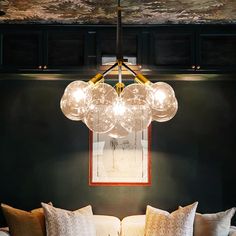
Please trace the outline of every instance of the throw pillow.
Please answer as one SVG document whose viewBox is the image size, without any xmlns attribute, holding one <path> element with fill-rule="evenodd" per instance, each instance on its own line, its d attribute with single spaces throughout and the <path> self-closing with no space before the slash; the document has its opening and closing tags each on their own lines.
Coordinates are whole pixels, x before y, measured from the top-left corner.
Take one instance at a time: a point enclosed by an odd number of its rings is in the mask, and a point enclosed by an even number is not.
<svg viewBox="0 0 236 236">
<path fill-rule="evenodd" d="M 177 210 L 170 214 L 169 212 L 165 211 L 149 206 L 147 206 L 146 217 L 145 232 L 145 236 L 157 236 L 155 235 L 162 236 L 192 236 L 193 234 L 193 225 L 196 209 L 198 204 L 197 202 L 193 204 L 182 208 Z"/>
<path fill-rule="evenodd" d="M 43 210 L 42 208 L 36 209 L 29 212 L 22 210 L 14 208 L 5 204 L 1 204 L 1 206 L 2 210 L 7 222 L 11 236 L 33 236 L 31 235 L 38 236 L 46 236 L 46 232 L 45 221 Z"/>
<path fill-rule="evenodd" d="M 56 208 L 47 204 L 43 203 L 42 204 L 42 208 L 43 206 L 46 222 L 46 226 L 47 236 L 96 236 L 96 232 L 95 225 L 93 219 L 93 215 L 91 206 L 88 206 L 75 211 L 69 211 L 62 209 Z"/>
<path fill-rule="evenodd" d="M 221 212 L 213 214 L 201 214 L 197 213 L 195 217 L 194 226 L 194 236 L 203 236 L 201 235 L 208 236 L 228 236 L 230 231 L 231 219 L 234 215 L 236 210 L 236 208 L 232 208 L 224 212 Z"/>
</svg>

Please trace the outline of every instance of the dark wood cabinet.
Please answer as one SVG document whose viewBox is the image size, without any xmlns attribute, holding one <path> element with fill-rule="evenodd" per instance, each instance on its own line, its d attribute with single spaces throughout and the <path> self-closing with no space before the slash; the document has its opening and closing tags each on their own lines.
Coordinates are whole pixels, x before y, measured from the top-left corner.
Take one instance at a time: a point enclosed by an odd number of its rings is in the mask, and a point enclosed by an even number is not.
<svg viewBox="0 0 236 236">
<path fill-rule="evenodd" d="M 194 31 L 188 30 L 181 32 L 182 31 L 177 29 L 175 30 L 157 30 L 152 33 L 152 44 L 151 57 L 152 65 L 157 66 L 158 69 L 171 70 L 193 70 L 193 65 L 195 65 L 195 36 Z"/>
<path fill-rule="evenodd" d="M 139 35 L 138 48 L 138 63 L 144 67 L 148 67 L 147 66 L 152 64 L 152 59 L 151 57 L 153 49 L 152 50 L 151 39 L 151 32 L 148 30 L 142 30 Z"/>
<path fill-rule="evenodd" d="M 36 72 L 57 73 L 83 71 L 87 68 L 93 68 L 97 70 L 103 62 L 103 59 L 116 61 L 116 26 L 108 26 L 94 25 L 90 26 L 74 25 L 0 25 L 0 72 Z M 124 57 L 128 57 L 132 62 L 149 70 L 164 73 L 236 73 L 236 25 L 145 25 L 132 26 L 126 25 L 123 29 L 123 51 Z"/>
<path fill-rule="evenodd" d="M 2 54 L 3 48 L 3 35 L 1 31 L 0 32 L 0 71 L 2 68 L 2 60 L 3 52 Z"/>
<path fill-rule="evenodd" d="M 86 66 L 95 66 L 99 64 L 98 51 L 98 34 L 96 30 L 88 30 L 90 31 L 86 32 L 85 43 L 84 60 L 85 60 L 84 62 Z"/>
<path fill-rule="evenodd" d="M 47 67 L 47 69 L 63 69 L 76 68 L 84 66 L 84 48 L 85 36 L 84 31 L 66 31 L 68 30 L 56 31 L 51 30 L 46 33 L 46 37 L 45 48 L 46 48 L 44 56 L 44 63 Z"/>
<path fill-rule="evenodd" d="M 236 33 L 234 34 L 220 33 L 216 34 L 215 33 L 211 34 L 200 34 L 199 37 L 198 63 L 200 66 L 202 71 L 203 70 L 227 71 L 235 71 L 236 69 Z"/>
<path fill-rule="evenodd" d="M 115 29 L 113 30 L 109 30 L 105 31 L 105 30 L 99 32 L 99 53 L 101 57 L 108 56 L 112 56 L 116 55 L 116 33 Z"/>
<path fill-rule="evenodd" d="M 25 32 L 20 31 L 18 32 L 12 31 L 14 32 L 4 32 L 2 38 L 2 64 L 5 69 L 30 69 L 35 70 L 39 69 L 39 68 L 42 63 L 42 36 L 41 32 L 37 31 L 29 31 Z"/>
<path fill-rule="evenodd" d="M 102 63 L 102 58 L 107 57 L 115 57 L 116 53 L 116 30 L 113 26 L 113 29 L 104 30 L 100 30 L 99 33 L 99 42 L 98 40 L 99 54 L 100 60 L 98 60 L 101 65 Z M 139 34 L 137 30 L 130 29 L 124 28 L 123 31 L 122 49 L 124 57 L 135 58 L 136 63 L 139 63 L 138 52 L 139 38 Z"/>
</svg>

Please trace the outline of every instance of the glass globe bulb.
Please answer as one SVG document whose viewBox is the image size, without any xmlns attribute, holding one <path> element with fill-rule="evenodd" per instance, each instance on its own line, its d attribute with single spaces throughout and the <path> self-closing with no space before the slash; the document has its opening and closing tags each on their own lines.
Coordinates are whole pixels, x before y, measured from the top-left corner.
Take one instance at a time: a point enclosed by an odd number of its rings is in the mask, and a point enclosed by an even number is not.
<svg viewBox="0 0 236 236">
<path fill-rule="evenodd" d="M 137 132 L 142 130 L 148 127 L 151 122 L 152 118 L 151 110 L 149 104 L 147 103 L 143 100 L 136 99 L 132 98 L 134 99 L 128 99 L 125 101 L 127 107 L 126 111 L 122 117 L 120 117 L 119 121 L 122 127 L 126 129 L 129 132 Z"/>
<path fill-rule="evenodd" d="M 126 129 L 129 132 L 135 132 L 140 131 L 148 127 L 151 122 L 152 119 L 151 114 L 151 109 L 149 105 L 146 101 L 148 95 L 149 90 L 148 89 L 145 85 L 137 84 L 131 84 L 124 88 L 123 92 L 121 93 L 121 97 L 123 102 L 125 105 L 126 109 L 124 115 L 119 118 L 119 121 L 122 127 Z"/>
<path fill-rule="evenodd" d="M 129 133 L 128 131 L 121 126 L 119 122 L 116 122 L 116 123 L 114 127 L 111 131 L 108 132 L 108 135 L 113 138 L 122 138 L 126 137 Z"/>
<path fill-rule="evenodd" d="M 108 133 L 109 136 L 115 138 L 120 138 L 125 137 L 130 133 L 120 125 L 120 119 L 123 119 L 123 117 L 126 113 L 127 111 L 127 107 L 125 103 L 121 97 L 119 97 L 114 101 L 113 105 L 113 109 L 112 110 L 114 117 L 116 121 L 114 128 L 110 131 Z"/>
<path fill-rule="evenodd" d="M 86 111 L 87 103 L 88 98 L 89 84 L 83 81 L 74 81 L 67 86 L 63 95 L 61 99 L 60 106 L 63 113 L 66 117 L 72 120 L 78 121 L 83 119 L 85 115 Z"/>
<path fill-rule="evenodd" d="M 84 121 L 88 128 L 94 132 L 103 133 L 109 132 L 115 125 L 116 121 L 114 117 L 113 108 L 113 104 L 115 100 L 116 100 L 118 96 L 116 90 L 111 86 L 107 84 L 103 83 L 96 85 L 90 92 L 91 101 L 88 104 L 86 116 L 85 115 Z"/>
<path fill-rule="evenodd" d="M 170 120 L 176 115 L 178 108 L 178 103 L 176 98 L 175 98 L 172 103 L 173 104 L 170 104 L 166 110 L 162 110 L 152 109 L 152 119 L 159 122 L 165 122 Z"/>
<path fill-rule="evenodd" d="M 158 82 L 153 84 L 152 83 L 147 99 L 152 108 L 153 109 L 161 111 L 164 111 L 168 109 L 168 107 L 172 105 L 173 102 L 174 104 L 175 98 L 175 94 L 173 89 L 169 84 L 162 82 Z"/>
<path fill-rule="evenodd" d="M 92 87 L 89 94 L 90 96 L 90 101 L 87 102 L 92 103 L 93 103 L 93 100 L 110 100 L 110 103 L 113 103 L 114 101 L 118 96 L 116 90 L 110 85 L 106 83 L 99 83 Z"/>
<path fill-rule="evenodd" d="M 117 120 L 118 120 L 126 113 L 127 109 L 126 103 L 124 101 L 121 97 L 119 97 L 114 101 L 113 106 L 113 112 L 116 119 Z"/>
<path fill-rule="evenodd" d="M 146 101 L 147 97 L 149 94 L 149 88 L 147 86 L 140 84 L 131 84 L 124 88 L 124 89 L 122 93 L 122 97 L 124 100 L 131 99 L 137 99 Z"/>
</svg>

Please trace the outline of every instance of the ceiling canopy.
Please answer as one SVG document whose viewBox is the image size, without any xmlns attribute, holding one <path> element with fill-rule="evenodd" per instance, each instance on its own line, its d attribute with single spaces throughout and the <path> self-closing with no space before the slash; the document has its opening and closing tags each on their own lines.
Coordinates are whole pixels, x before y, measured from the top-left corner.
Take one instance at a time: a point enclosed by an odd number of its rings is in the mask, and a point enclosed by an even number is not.
<svg viewBox="0 0 236 236">
<path fill-rule="evenodd" d="M 90 24 L 112 24 L 116 22 L 116 0 L 31 0 L 0 0 L 0 23 L 67 23 Z M 123 21 L 127 24 L 151 24 L 174 23 L 236 23 L 236 0 L 142 0 L 122 0 L 122 6 L 124 7 L 123 14 Z"/>
</svg>

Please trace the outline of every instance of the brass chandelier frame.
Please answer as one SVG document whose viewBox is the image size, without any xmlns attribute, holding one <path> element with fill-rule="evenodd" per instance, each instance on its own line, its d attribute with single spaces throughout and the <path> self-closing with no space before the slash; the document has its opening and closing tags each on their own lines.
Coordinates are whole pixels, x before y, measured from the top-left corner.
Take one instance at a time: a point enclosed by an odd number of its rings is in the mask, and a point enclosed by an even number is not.
<svg viewBox="0 0 236 236">
<path fill-rule="evenodd" d="M 89 84 L 94 85 L 100 82 L 104 82 L 106 76 L 116 68 L 118 67 L 118 74 L 119 82 L 115 85 L 118 95 L 120 95 L 123 90 L 125 86 L 123 82 L 122 81 L 122 69 L 123 67 L 127 70 L 134 76 L 134 80 L 138 83 L 145 85 L 149 85 L 151 83 L 145 76 L 140 73 L 137 73 L 128 66 L 125 62 L 123 56 L 123 45 L 122 43 L 123 39 L 122 18 L 122 9 L 121 5 L 120 0 L 118 0 L 117 3 L 117 22 L 116 43 L 116 62 L 104 72 L 96 74 L 95 76 L 88 81 Z"/>
<path fill-rule="evenodd" d="M 109 132 L 111 136 L 121 137 L 125 133 L 136 132 L 148 127 L 152 120 L 160 122 L 168 121 L 174 117 L 178 108 L 178 102 L 175 96 L 175 93 L 172 87 L 166 83 L 162 82 L 153 83 L 140 73 L 133 70 L 129 66 L 124 60 L 122 46 L 122 9 L 120 3 L 121 0 L 117 0 L 117 24 L 116 47 L 116 62 L 105 71 L 97 74 L 87 82 L 81 81 L 75 81 L 67 86 L 61 100 L 61 107 L 62 111 L 67 118 L 77 121 L 82 120 L 90 130 L 100 133 L 105 133 Z M 115 89 L 105 81 L 106 76 L 112 72 L 115 68 L 118 68 L 118 81 L 115 86 Z M 123 68 L 134 77 L 134 83 L 129 85 L 126 87 L 122 80 Z M 124 131 L 123 134 L 118 134 L 120 129 Z M 104 93 L 108 93 L 106 99 Z M 101 98 L 96 98 L 101 95 Z"/>
</svg>

